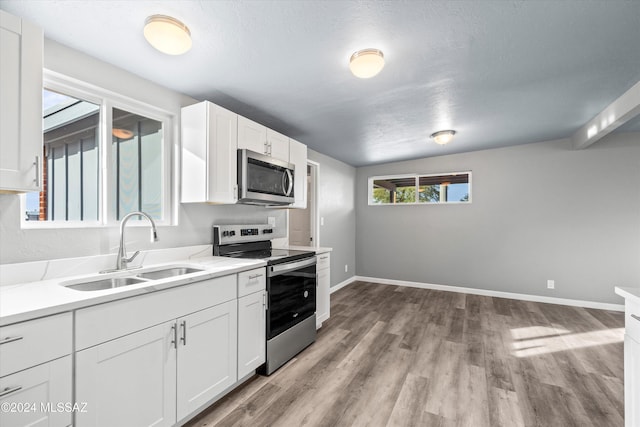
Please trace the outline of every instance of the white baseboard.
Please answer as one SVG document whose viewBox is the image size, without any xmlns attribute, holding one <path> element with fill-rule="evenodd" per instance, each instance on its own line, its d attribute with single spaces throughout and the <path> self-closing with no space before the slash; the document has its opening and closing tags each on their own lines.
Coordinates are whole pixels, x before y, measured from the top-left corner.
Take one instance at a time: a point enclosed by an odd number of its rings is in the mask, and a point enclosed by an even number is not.
<svg viewBox="0 0 640 427">
<path fill-rule="evenodd" d="M 356 278 L 359 276 L 352 276 L 352 277 L 345 280 L 337 285 L 330 288 L 330 294 L 331 294 L 341 289 L 359 279 Z"/>
<path fill-rule="evenodd" d="M 520 300 L 556 304 L 581 307 L 624 312 L 624 305 L 620 304 L 601 303 L 590 301 L 559 298 L 525 294 L 480 289 L 445 285 L 441 285 L 425 283 L 387 279 L 359 276 L 355 276 L 339 284 L 335 287 L 331 288 L 332 293 L 345 286 L 355 281 L 360 281 L 391 285 L 412 287 L 470 294 L 513 299 Z"/>
</svg>

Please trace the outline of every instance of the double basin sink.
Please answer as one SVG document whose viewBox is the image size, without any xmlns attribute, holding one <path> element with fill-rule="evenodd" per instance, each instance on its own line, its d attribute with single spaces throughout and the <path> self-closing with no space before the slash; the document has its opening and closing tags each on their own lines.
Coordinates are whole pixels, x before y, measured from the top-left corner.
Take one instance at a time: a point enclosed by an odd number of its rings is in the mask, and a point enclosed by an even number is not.
<svg viewBox="0 0 640 427">
<path fill-rule="evenodd" d="M 179 266 L 181 267 L 173 267 L 143 271 L 131 276 L 103 278 L 90 278 L 81 282 L 65 283 L 61 283 L 61 285 L 73 290 L 82 291 L 94 291 L 111 289 L 157 280 L 180 276 L 203 271 L 205 269 L 190 267 Z"/>
</svg>

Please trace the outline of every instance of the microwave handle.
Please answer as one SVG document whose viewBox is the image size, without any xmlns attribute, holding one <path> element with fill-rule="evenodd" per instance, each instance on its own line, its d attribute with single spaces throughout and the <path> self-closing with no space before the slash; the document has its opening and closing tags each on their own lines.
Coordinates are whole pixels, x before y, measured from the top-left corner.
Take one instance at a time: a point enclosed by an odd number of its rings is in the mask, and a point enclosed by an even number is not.
<svg viewBox="0 0 640 427">
<path fill-rule="evenodd" d="M 291 192 L 293 188 L 293 177 L 290 169 L 285 169 L 285 174 L 283 174 L 282 185 L 286 196 L 290 196 Z"/>
</svg>

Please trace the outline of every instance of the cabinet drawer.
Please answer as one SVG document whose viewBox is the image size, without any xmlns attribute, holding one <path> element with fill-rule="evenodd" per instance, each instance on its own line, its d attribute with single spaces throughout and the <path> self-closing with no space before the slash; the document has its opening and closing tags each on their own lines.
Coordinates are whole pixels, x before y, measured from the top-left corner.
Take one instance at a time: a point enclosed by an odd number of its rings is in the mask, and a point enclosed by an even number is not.
<svg viewBox="0 0 640 427">
<path fill-rule="evenodd" d="M 57 315 L 0 327 L 0 377 L 67 355 L 72 352 L 72 316 L 70 312 Z"/>
<path fill-rule="evenodd" d="M 236 298 L 237 276 L 233 274 L 228 276 L 207 280 L 166 290 L 82 309 L 76 312 L 76 350 L 80 350 L 174 319 Z"/>
<path fill-rule="evenodd" d="M 72 413 L 69 409 L 72 404 L 72 371 L 71 356 L 69 355 L 5 377 L 0 378 L 0 387 L 6 394 L 0 398 L 3 410 L 0 411 L 0 425 L 5 427 L 36 426 L 62 427 L 71 425 Z M 78 410 L 89 410 L 82 404 L 78 406 Z"/>
<path fill-rule="evenodd" d="M 625 308 L 625 333 L 635 340 L 636 342 L 640 342 L 640 303 L 637 303 L 627 298 Z"/>
<path fill-rule="evenodd" d="M 321 270 L 330 267 L 330 254 L 328 253 L 325 253 L 317 255 L 317 270 Z"/>
<path fill-rule="evenodd" d="M 238 276 L 238 297 L 240 297 L 266 289 L 266 268 L 259 268 L 239 273 Z"/>
</svg>

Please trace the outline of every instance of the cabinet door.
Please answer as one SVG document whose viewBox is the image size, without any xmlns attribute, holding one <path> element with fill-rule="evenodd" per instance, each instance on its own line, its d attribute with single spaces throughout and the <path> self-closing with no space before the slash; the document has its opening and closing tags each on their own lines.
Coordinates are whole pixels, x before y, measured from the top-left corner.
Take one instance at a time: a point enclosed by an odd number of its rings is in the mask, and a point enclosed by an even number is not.
<svg viewBox="0 0 640 427">
<path fill-rule="evenodd" d="M 234 204 L 237 200 L 237 144 L 238 118 L 237 114 L 209 102 L 206 101 L 183 108 L 181 116 L 182 148 L 182 184 L 181 199 L 182 203 L 193 202 L 205 202 L 227 204 Z"/>
<path fill-rule="evenodd" d="M 316 312 L 316 319 L 317 327 L 321 326 L 323 321 L 329 319 L 330 315 L 330 268 L 321 268 L 319 267 L 317 271 L 317 289 Z M 318 255 L 318 265 L 328 263 L 329 254 Z"/>
<path fill-rule="evenodd" d="M 267 154 L 267 128 L 260 124 L 238 115 L 238 132 L 237 145 L 238 149 L 248 149 L 263 154 Z"/>
<path fill-rule="evenodd" d="M 210 401 L 237 381 L 237 302 L 233 300 L 192 314 L 178 319 L 178 323 L 177 395 L 177 420 L 182 419 Z"/>
<path fill-rule="evenodd" d="M 170 426 L 175 424 L 176 375 L 175 322 L 171 321 L 80 351 L 76 353 L 76 403 L 87 402 L 87 412 L 76 414 L 76 426 Z"/>
<path fill-rule="evenodd" d="M 238 299 L 238 380 L 252 373 L 261 365 L 265 362 L 266 336 L 266 292 L 257 292 Z"/>
<path fill-rule="evenodd" d="M 210 103 L 209 116 L 209 150 L 208 173 L 209 178 L 208 187 L 208 202 L 234 204 L 237 200 L 237 114 Z"/>
<path fill-rule="evenodd" d="M 635 427 L 640 426 L 640 344 L 628 335 L 625 335 L 624 352 L 624 362 L 625 412 L 625 427 Z"/>
<path fill-rule="evenodd" d="M 0 398 L 1 409 L 0 413 L 0 425 L 4 427 L 33 426 L 54 427 L 71 425 L 72 419 L 70 408 L 72 401 L 72 373 L 71 356 L 66 356 L 5 377 L 0 379 L 0 391 L 5 394 Z M 91 409 L 80 404 L 78 411 Z"/>
<path fill-rule="evenodd" d="M 307 175 L 307 146 L 290 138 L 289 143 L 290 164 L 291 163 L 295 165 L 294 189 L 295 202 L 291 207 L 295 208 L 306 209 L 307 207 L 307 190 L 308 186 Z"/>
<path fill-rule="evenodd" d="M 282 160 L 286 162 L 290 162 L 290 155 L 289 151 L 290 147 L 289 138 L 286 136 L 270 129 L 267 129 L 268 153 L 271 157 Z"/>
<path fill-rule="evenodd" d="M 17 191 L 38 191 L 40 187 L 42 166 L 43 141 L 42 132 L 42 79 L 43 57 L 43 35 L 42 30 L 18 18 L 0 10 L 0 77 L 0 150 L 0 190 Z"/>
</svg>

